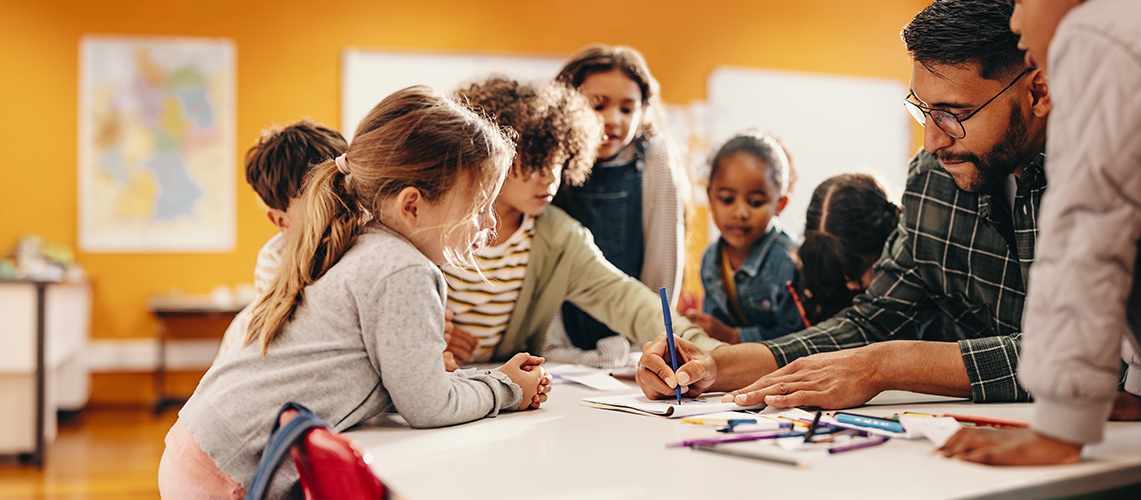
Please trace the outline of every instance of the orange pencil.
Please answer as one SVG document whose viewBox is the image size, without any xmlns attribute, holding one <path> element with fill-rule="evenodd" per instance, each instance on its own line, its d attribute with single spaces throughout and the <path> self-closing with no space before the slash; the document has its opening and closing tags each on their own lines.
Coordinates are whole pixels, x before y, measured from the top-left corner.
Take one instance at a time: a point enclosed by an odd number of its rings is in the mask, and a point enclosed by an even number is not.
<svg viewBox="0 0 1141 500">
<path fill-rule="evenodd" d="M 798 309 L 800 315 L 804 323 L 806 328 L 810 328 L 812 326 L 807 317 L 806 311 L 795 289 L 790 281 L 786 281 L 786 285 Z"/>
</svg>

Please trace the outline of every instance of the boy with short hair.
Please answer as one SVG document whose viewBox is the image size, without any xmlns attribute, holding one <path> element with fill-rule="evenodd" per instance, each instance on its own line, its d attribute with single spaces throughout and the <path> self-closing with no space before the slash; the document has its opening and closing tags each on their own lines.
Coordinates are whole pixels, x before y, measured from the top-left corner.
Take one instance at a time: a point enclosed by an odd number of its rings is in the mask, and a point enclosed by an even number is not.
<svg viewBox="0 0 1141 500">
<path fill-rule="evenodd" d="M 277 273 L 289 228 L 298 220 L 297 213 L 304 208 L 297 202 L 306 176 L 312 166 L 331 160 L 345 152 L 349 145 L 340 133 L 305 117 L 294 123 L 266 129 L 245 155 L 246 180 L 265 204 L 267 217 L 280 231 L 267 241 L 259 251 L 255 268 L 255 290 L 259 297 L 265 294 Z M 228 328 L 213 364 L 217 365 L 222 356 L 245 338 L 251 304 L 240 312 Z"/>
</svg>

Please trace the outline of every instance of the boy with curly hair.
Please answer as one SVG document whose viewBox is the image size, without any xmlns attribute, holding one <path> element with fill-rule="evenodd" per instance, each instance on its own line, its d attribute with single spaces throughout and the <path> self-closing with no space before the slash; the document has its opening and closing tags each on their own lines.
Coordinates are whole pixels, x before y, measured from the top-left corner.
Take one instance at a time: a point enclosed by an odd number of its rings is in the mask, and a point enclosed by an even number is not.
<svg viewBox="0 0 1141 500">
<path fill-rule="evenodd" d="M 550 205 L 563 179 L 572 184 L 581 184 L 588 176 L 603 137 L 602 122 L 586 97 L 558 82 L 537 86 L 496 76 L 460 89 L 472 107 L 518 132 L 516 162 L 493 206 L 500 219 L 491 245 L 476 252 L 483 276 L 476 271 L 443 265 L 449 288 L 447 307 L 454 317 L 447 350 L 461 363 L 501 361 L 520 351 L 538 352 L 552 361 L 604 366 L 623 365 L 629 356 L 629 341 L 648 342 L 664 327 L 659 296 L 638 281 L 624 274 L 603 258 L 589 231 L 558 208 Z M 613 350 L 578 351 L 570 348 L 565 336 L 549 339 L 547 333 L 563 301 L 572 302 L 623 336 Z M 673 319 L 676 334 L 710 350 L 719 344 L 681 316 Z"/>
</svg>

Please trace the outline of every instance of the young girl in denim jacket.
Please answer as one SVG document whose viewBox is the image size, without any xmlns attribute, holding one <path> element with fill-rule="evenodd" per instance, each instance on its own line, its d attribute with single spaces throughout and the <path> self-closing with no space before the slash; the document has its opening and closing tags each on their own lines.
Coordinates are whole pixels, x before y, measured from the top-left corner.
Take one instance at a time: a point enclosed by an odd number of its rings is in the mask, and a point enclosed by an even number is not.
<svg viewBox="0 0 1141 500">
<path fill-rule="evenodd" d="M 799 285 L 797 266 L 791 254 L 796 246 L 793 239 L 781 226 L 777 217 L 787 204 L 792 174 L 788 159 L 781 146 L 772 136 L 746 131 L 732 138 L 718 151 L 712 162 L 708 194 L 712 219 L 722 234 L 719 240 L 708 247 L 702 259 L 701 276 L 705 292 L 703 312 L 692 310 L 686 314 L 689 319 L 703 328 L 710 336 L 729 343 L 754 342 L 776 338 L 806 327 L 787 283 Z"/>
</svg>

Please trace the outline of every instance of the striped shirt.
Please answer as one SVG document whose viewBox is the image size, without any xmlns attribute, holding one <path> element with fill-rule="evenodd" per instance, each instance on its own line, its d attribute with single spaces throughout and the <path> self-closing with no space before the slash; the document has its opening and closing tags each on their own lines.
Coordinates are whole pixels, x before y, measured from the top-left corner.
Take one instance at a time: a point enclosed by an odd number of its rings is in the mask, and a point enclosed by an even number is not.
<svg viewBox="0 0 1141 500">
<path fill-rule="evenodd" d="M 254 273 L 254 279 L 255 291 L 259 297 L 265 295 L 277 273 L 281 263 L 284 246 L 287 240 L 284 233 L 278 232 L 265 243 L 258 253 Z"/>
<path fill-rule="evenodd" d="M 454 314 L 453 322 L 457 328 L 466 331 L 478 340 L 479 346 L 473 353 L 475 363 L 489 362 L 505 331 L 520 294 L 529 257 L 534 231 L 534 216 L 525 215 L 522 225 L 502 244 L 481 249 L 475 255 L 486 281 L 476 272 L 447 265 L 441 266 L 449 287 L 447 306 Z"/>
</svg>

